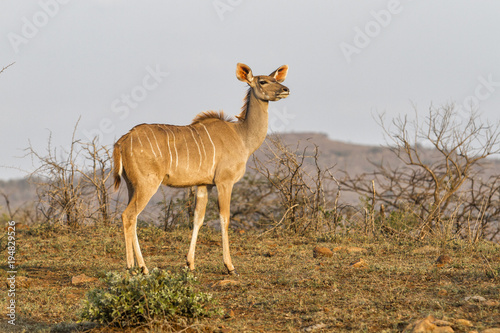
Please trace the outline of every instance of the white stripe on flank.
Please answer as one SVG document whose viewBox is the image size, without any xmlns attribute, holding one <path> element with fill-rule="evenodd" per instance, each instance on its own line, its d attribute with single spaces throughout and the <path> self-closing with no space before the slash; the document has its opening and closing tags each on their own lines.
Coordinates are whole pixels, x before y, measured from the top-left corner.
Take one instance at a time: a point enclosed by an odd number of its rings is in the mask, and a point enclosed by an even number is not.
<svg viewBox="0 0 500 333">
<path fill-rule="evenodd" d="M 172 157 L 171 149 L 170 147 L 169 132 L 166 125 L 158 125 L 167 135 L 167 144 L 169 152 L 170 160 L 169 170 L 170 168 L 171 170 L 173 160 Z"/>
<path fill-rule="evenodd" d="M 184 135 L 184 140 L 186 147 L 187 157 L 187 161 L 186 170 L 189 170 L 189 150 L 188 143 L 185 136 L 185 132 Z"/>
<path fill-rule="evenodd" d="M 176 170 L 178 166 L 178 153 L 175 141 L 175 134 L 173 130 L 171 130 L 173 137 L 173 144 L 176 155 Z"/>
<path fill-rule="evenodd" d="M 215 165 L 215 156 L 216 152 L 214 142 L 213 142 L 209 133 L 206 127 L 203 123 L 200 123 L 204 128 L 208 136 L 213 148 L 213 157 L 212 172 L 214 171 Z"/>
<path fill-rule="evenodd" d="M 205 146 L 204 146 L 202 137 L 198 131 L 197 131 L 196 127 L 193 127 L 197 134 L 199 138 L 201 143 L 202 143 L 201 145 L 203 149 L 203 154 L 204 152 L 205 159 L 207 159 L 207 155 L 206 153 Z"/>
<path fill-rule="evenodd" d="M 133 137 L 131 132 L 130 139 L 130 151 L 132 157 L 133 155 Z"/>
<path fill-rule="evenodd" d="M 142 147 L 143 149 L 143 144 L 141 138 L 140 140 L 140 136 L 138 132 L 137 134 L 138 138 L 141 145 L 141 149 Z M 142 153 L 142 149 L 141 150 Z"/>
<path fill-rule="evenodd" d="M 156 153 L 155 153 L 151 142 L 148 135 L 146 134 L 145 134 L 148 141 L 150 145 L 152 151 L 156 159 L 157 156 Z"/>
<path fill-rule="evenodd" d="M 162 157 L 162 153 L 160 148 L 156 137 L 154 133 L 154 132 L 150 126 L 149 128 L 151 131 L 154 137 L 156 144 L 157 147 L 159 151 L 160 155 L 160 157 Z"/>
<path fill-rule="evenodd" d="M 198 172 L 201 168 L 202 160 L 202 157 L 200 147 L 194 135 L 193 129 L 189 126 L 188 128 L 190 129 L 192 137 L 193 137 L 193 139 L 197 146 L 199 154 L 199 165 Z"/>
</svg>

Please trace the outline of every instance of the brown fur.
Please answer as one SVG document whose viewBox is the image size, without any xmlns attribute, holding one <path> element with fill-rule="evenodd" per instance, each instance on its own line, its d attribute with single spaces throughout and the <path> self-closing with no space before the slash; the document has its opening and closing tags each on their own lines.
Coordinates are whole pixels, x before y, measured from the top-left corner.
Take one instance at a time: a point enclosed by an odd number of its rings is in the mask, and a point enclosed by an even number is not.
<svg viewBox="0 0 500 333">
<path fill-rule="evenodd" d="M 248 107 L 248 104 L 250 99 L 251 89 L 248 89 L 245 97 L 243 100 L 244 103 L 241 109 L 241 111 L 239 115 L 236 115 L 236 117 L 239 121 L 243 121 L 246 119 L 246 115 Z"/>
<path fill-rule="evenodd" d="M 122 171 L 121 160 L 121 154 L 120 149 L 114 149 L 113 152 L 113 158 L 114 164 L 113 162 L 114 168 L 113 167 L 114 183 L 114 189 L 117 190 L 119 189 L 121 182 L 121 175 Z"/>
<path fill-rule="evenodd" d="M 192 125 L 203 121 L 207 119 L 218 119 L 227 122 L 236 122 L 236 120 L 230 116 L 225 114 L 223 111 L 215 112 L 217 111 L 206 111 L 198 114 L 192 121 Z"/>
</svg>

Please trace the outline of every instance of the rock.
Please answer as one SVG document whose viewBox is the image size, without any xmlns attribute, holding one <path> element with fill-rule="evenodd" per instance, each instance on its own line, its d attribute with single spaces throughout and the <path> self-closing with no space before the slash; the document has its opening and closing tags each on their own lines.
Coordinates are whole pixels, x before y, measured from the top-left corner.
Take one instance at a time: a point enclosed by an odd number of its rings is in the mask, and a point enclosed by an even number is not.
<svg viewBox="0 0 500 333">
<path fill-rule="evenodd" d="M 433 325 L 434 324 L 438 326 L 451 326 L 454 324 L 448 321 L 436 319 L 433 321 Z"/>
<path fill-rule="evenodd" d="M 435 319 L 433 316 L 429 315 L 428 317 L 418 321 L 415 323 L 412 332 L 415 333 L 420 333 L 431 332 L 438 327 L 434 324 L 431 322 Z"/>
<path fill-rule="evenodd" d="M 454 322 L 458 325 L 468 327 L 472 327 L 473 325 L 471 321 L 464 319 L 458 319 Z"/>
<path fill-rule="evenodd" d="M 350 267 L 359 268 L 366 268 L 368 267 L 368 263 L 363 259 L 361 258 L 356 261 L 350 264 L 352 266 Z"/>
<path fill-rule="evenodd" d="M 446 296 L 448 294 L 447 290 L 444 289 L 440 289 L 438 292 L 438 296 Z"/>
<path fill-rule="evenodd" d="M 413 325 L 409 325 L 410 327 L 413 326 L 412 333 L 442 333 L 455 332 L 451 327 L 451 323 L 443 320 L 439 320 L 435 319 L 431 314 L 425 318 L 417 321 Z"/>
<path fill-rule="evenodd" d="M 329 249 L 325 247 L 321 247 L 317 246 L 313 249 L 313 254 L 314 258 L 323 257 L 331 257 L 333 256 L 333 252 Z"/>
<path fill-rule="evenodd" d="M 235 314 L 233 310 L 232 309 L 228 311 L 225 316 L 226 319 L 233 318 L 235 317 Z"/>
<path fill-rule="evenodd" d="M 97 281 L 98 279 L 94 277 L 89 277 L 84 274 L 80 274 L 82 275 L 73 276 L 72 279 L 72 284 L 76 285 L 85 283 Z"/>
<path fill-rule="evenodd" d="M 476 295 L 477 296 L 469 296 L 464 298 L 465 301 L 474 302 L 484 302 L 487 300 L 484 297 Z"/>
<path fill-rule="evenodd" d="M 500 302 L 498 301 L 490 300 L 488 300 L 484 302 L 484 305 L 492 307 L 499 306 L 500 304 Z"/>
<path fill-rule="evenodd" d="M 357 247 L 349 247 L 345 248 L 345 252 L 346 251 L 349 253 L 353 253 L 366 252 L 367 250 L 363 248 Z"/>
<path fill-rule="evenodd" d="M 436 265 L 439 267 L 441 267 L 447 264 L 453 263 L 452 262 L 452 258 L 450 256 L 446 255 L 441 255 L 437 258 L 436 263 Z"/>
<path fill-rule="evenodd" d="M 302 331 L 305 332 L 312 332 L 319 329 L 325 328 L 327 325 L 321 322 L 322 323 L 320 323 L 313 325 L 302 328 Z"/>
<path fill-rule="evenodd" d="M 490 329 L 486 329 L 481 332 L 483 333 L 500 333 L 500 328 L 488 328 Z"/>
<path fill-rule="evenodd" d="M 220 280 L 222 281 L 218 281 L 211 285 L 212 288 L 221 288 L 238 285 L 240 284 L 240 282 L 235 280 Z"/>
</svg>

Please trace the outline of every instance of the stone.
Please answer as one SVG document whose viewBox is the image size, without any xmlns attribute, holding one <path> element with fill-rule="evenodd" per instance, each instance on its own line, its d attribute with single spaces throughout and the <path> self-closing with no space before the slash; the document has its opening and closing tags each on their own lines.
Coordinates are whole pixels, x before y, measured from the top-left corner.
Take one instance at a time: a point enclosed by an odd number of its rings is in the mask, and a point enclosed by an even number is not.
<svg viewBox="0 0 500 333">
<path fill-rule="evenodd" d="M 413 333 L 449 333 L 454 332 L 449 321 L 439 320 L 430 315 L 425 318 L 417 321 L 413 325 L 413 329 L 410 331 Z"/>
<path fill-rule="evenodd" d="M 476 295 L 477 296 L 469 296 L 464 298 L 465 301 L 474 302 L 484 302 L 487 300 L 484 297 Z"/>
<path fill-rule="evenodd" d="M 464 319 L 458 319 L 454 322 L 458 325 L 468 327 L 472 327 L 473 325 L 471 321 Z"/>
<path fill-rule="evenodd" d="M 366 252 L 367 250 L 363 248 L 357 247 L 346 247 L 345 250 L 346 251 L 349 253 L 353 253 Z"/>
<path fill-rule="evenodd" d="M 438 292 L 438 296 L 446 296 L 448 294 L 447 290 L 444 289 L 440 289 Z"/>
<path fill-rule="evenodd" d="M 412 333 L 421 333 L 432 332 L 433 330 L 437 328 L 437 326 L 431 322 L 435 319 L 432 315 L 429 315 L 429 316 L 423 319 L 416 322 L 415 323 L 413 328 Z"/>
<path fill-rule="evenodd" d="M 211 285 L 212 288 L 221 288 L 238 285 L 240 284 L 240 282 L 235 280 L 221 280 L 216 282 Z"/>
<path fill-rule="evenodd" d="M 94 277 L 90 277 L 85 275 L 86 274 L 79 274 L 81 275 L 73 276 L 72 279 L 72 284 L 76 285 L 85 283 L 97 281 L 98 279 Z"/>
<path fill-rule="evenodd" d="M 437 258 L 436 263 L 436 265 L 439 267 L 441 267 L 447 264 L 449 264 L 453 261 L 451 257 L 447 255 L 441 255 Z"/>
<path fill-rule="evenodd" d="M 234 318 L 235 316 L 235 314 L 233 310 L 231 308 L 226 314 L 226 316 L 224 317 L 229 318 Z"/>
<path fill-rule="evenodd" d="M 305 327 L 302 330 L 302 332 L 313 332 L 313 331 L 325 328 L 327 325 L 321 322 L 320 323 Z"/>
<path fill-rule="evenodd" d="M 488 328 L 490 329 L 486 329 L 481 332 L 483 333 L 500 333 L 500 328 Z"/>
<path fill-rule="evenodd" d="M 359 268 L 366 268 L 368 267 L 368 263 L 363 259 L 361 258 L 356 261 L 350 264 L 352 266 L 350 267 Z"/>
<path fill-rule="evenodd" d="M 313 254 L 314 258 L 323 257 L 331 257 L 333 256 L 333 252 L 329 249 L 325 247 L 321 247 L 317 246 L 313 249 Z"/>
</svg>

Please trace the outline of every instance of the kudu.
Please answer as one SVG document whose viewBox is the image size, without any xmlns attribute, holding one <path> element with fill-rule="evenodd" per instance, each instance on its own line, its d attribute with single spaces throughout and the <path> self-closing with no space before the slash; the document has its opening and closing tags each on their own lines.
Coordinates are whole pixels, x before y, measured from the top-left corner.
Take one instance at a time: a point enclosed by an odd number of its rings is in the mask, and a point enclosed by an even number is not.
<svg viewBox="0 0 500 333">
<path fill-rule="evenodd" d="M 184 187 L 197 186 L 196 200 L 192 238 L 187 256 L 187 265 L 193 271 L 196 241 L 199 230 L 203 223 L 209 190 L 213 185 L 217 187 L 223 249 L 223 258 L 225 266 L 230 274 L 234 274 L 235 270 L 230 257 L 228 234 L 228 228 L 230 220 L 230 202 L 233 185 L 244 176 L 247 161 L 252 153 L 264 142 L 268 127 L 268 101 L 276 101 L 289 95 L 289 89 L 281 84 L 285 79 L 288 69 L 287 65 L 282 66 L 268 76 L 253 76 L 250 68 L 246 65 L 238 63 L 236 71 L 236 77 L 250 85 L 242 109 L 236 120 L 226 117 L 223 112 L 208 111 L 198 114 L 190 125 L 180 126 L 157 124 L 142 124 L 134 127 L 115 143 L 113 152 L 115 189 L 119 188 L 122 176 L 127 185 L 129 197 L 128 205 L 122 215 L 126 246 L 127 268 L 134 267 L 134 251 L 136 256 L 137 263 L 144 273 L 148 273 L 139 245 L 136 228 L 137 218 L 161 184 L 174 187 Z"/>
</svg>

